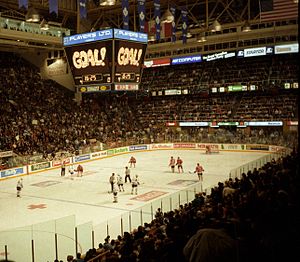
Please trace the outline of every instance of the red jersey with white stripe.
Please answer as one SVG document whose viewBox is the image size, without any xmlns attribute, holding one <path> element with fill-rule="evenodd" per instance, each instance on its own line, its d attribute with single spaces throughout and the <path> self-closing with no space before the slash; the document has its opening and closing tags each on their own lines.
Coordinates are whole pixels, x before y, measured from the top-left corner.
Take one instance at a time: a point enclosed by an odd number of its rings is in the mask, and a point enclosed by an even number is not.
<svg viewBox="0 0 300 262">
<path fill-rule="evenodd" d="M 196 171 L 198 173 L 202 173 L 204 170 L 202 166 L 201 165 L 197 165 L 196 168 L 195 172 Z"/>
</svg>

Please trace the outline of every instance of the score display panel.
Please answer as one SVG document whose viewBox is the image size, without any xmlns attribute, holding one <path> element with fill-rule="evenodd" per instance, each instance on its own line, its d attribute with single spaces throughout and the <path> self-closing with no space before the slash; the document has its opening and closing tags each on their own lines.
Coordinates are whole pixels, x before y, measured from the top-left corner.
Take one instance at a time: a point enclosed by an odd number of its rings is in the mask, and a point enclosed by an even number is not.
<svg viewBox="0 0 300 262">
<path fill-rule="evenodd" d="M 66 53 L 70 68 L 74 79 L 75 85 L 87 85 L 107 83 L 112 83 L 112 57 L 111 55 L 112 51 L 111 40 L 104 41 L 95 42 L 76 45 L 65 48 Z"/>
<path fill-rule="evenodd" d="M 114 83 L 140 83 L 142 74 L 144 59 L 145 54 L 146 50 L 146 45 L 142 43 L 130 42 L 125 41 L 121 40 L 115 40 L 115 62 Z"/>
<path fill-rule="evenodd" d="M 111 85 L 115 83 L 119 85 L 122 84 L 139 84 L 141 80 L 144 60 L 147 46 L 148 38 L 147 34 L 119 29 L 108 29 L 99 31 L 64 37 L 64 48 L 73 77 L 76 86 L 81 87 L 91 87 L 97 85 Z"/>
</svg>

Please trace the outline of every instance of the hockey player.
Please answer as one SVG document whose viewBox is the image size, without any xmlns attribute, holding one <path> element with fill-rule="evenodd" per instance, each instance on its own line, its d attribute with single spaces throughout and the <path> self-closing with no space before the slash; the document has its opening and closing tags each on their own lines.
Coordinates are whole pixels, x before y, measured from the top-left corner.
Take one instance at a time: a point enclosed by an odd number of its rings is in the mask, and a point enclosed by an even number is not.
<svg viewBox="0 0 300 262">
<path fill-rule="evenodd" d="M 171 167 L 172 174 L 173 173 L 175 172 L 175 160 L 172 155 L 169 162 L 169 166 Z"/>
<path fill-rule="evenodd" d="M 199 180 L 199 181 L 203 181 L 203 175 L 204 169 L 198 162 L 197 165 L 195 169 L 194 173 L 197 173 Z"/>
<path fill-rule="evenodd" d="M 183 162 L 181 158 L 180 160 L 180 156 L 179 158 L 178 156 L 176 164 L 178 168 L 178 172 L 180 173 L 181 171 L 183 174 L 183 165 L 182 167 Z"/>
<path fill-rule="evenodd" d="M 65 161 L 63 160 L 61 164 L 61 176 L 65 176 L 65 170 L 66 166 L 65 165 Z"/>
<path fill-rule="evenodd" d="M 21 178 L 22 179 L 18 180 L 16 188 L 17 190 L 17 197 L 21 197 L 20 194 L 23 187 L 23 179 Z"/>
<path fill-rule="evenodd" d="M 123 179 L 121 175 L 119 173 L 117 176 L 117 184 L 120 192 L 123 191 L 124 192 L 125 191 L 124 188 L 123 183 Z"/>
<path fill-rule="evenodd" d="M 138 185 L 140 184 L 139 182 L 138 175 L 136 175 L 132 180 L 132 189 L 131 194 L 134 194 L 134 190 L 136 195 L 138 194 Z"/>
<path fill-rule="evenodd" d="M 112 173 L 112 174 L 109 179 L 109 181 L 111 185 L 111 193 L 112 193 L 114 189 L 114 185 L 115 185 L 117 181 L 116 178 L 115 173 Z"/>
<path fill-rule="evenodd" d="M 118 201 L 118 187 L 116 182 L 115 184 L 114 182 L 112 191 L 113 193 L 113 203 L 117 203 Z"/>
<path fill-rule="evenodd" d="M 74 166 L 72 165 L 70 165 L 68 169 L 68 171 L 71 176 L 75 173 Z"/>
<path fill-rule="evenodd" d="M 77 167 L 76 172 L 77 170 L 77 176 L 82 177 L 83 173 L 83 167 L 79 164 Z"/>
<path fill-rule="evenodd" d="M 133 167 L 135 168 L 136 160 L 132 155 L 129 161 L 130 165 L 130 168 Z"/>
<path fill-rule="evenodd" d="M 130 184 L 131 183 L 130 170 L 126 165 L 125 170 L 125 183 L 127 183 L 127 179 L 129 179 Z"/>
</svg>

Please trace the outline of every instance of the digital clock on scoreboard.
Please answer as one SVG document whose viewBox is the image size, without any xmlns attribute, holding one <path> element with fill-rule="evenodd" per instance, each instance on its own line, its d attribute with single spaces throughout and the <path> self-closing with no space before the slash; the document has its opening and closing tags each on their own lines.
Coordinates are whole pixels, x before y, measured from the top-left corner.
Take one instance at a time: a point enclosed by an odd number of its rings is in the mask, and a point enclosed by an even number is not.
<svg viewBox="0 0 300 262">
<path fill-rule="evenodd" d="M 74 77 L 75 86 L 76 85 L 95 84 L 100 83 L 111 83 L 111 74 L 91 74 L 89 75 L 80 76 Z"/>
<path fill-rule="evenodd" d="M 115 82 L 134 82 L 139 83 L 140 81 L 140 75 L 139 73 L 135 74 L 137 73 L 115 73 Z"/>
</svg>

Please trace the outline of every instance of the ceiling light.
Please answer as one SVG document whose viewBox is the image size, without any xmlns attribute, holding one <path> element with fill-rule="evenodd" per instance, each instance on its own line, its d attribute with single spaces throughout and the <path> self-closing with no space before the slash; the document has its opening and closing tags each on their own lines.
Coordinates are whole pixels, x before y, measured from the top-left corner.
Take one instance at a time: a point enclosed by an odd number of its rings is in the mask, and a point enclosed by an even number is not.
<svg viewBox="0 0 300 262">
<path fill-rule="evenodd" d="M 100 3 L 101 6 L 112 6 L 116 4 L 116 0 L 101 0 Z"/>
<path fill-rule="evenodd" d="M 212 25 L 211 31 L 213 31 L 211 32 L 221 31 L 222 28 L 220 23 L 216 20 L 215 20 Z"/>
<path fill-rule="evenodd" d="M 192 35 L 189 31 L 186 36 L 187 38 L 191 38 L 192 36 Z"/>
<path fill-rule="evenodd" d="M 40 25 L 41 30 L 46 30 L 44 31 L 49 30 L 49 25 L 45 19 L 43 19 Z"/>
<path fill-rule="evenodd" d="M 242 29 L 242 32 L 250 32 L 251 31 L 251 27 L 249 22 L 247 21 L 246 21 Z"/>
<path fill-rule="evenodd" d="M 112 27 L 108 24 L 108 22 L 107 21 L 103 21 L 103 22 L 99 27 L 99 29 L 108 29 Z"/>
<path fill-rule="evenodd" d="M 197 38 L 197 42 L 202 43 L 207 41 L 206 37 L 204 36 L 200 36 L 198 37 Z"/>
<path fill-rule="evenodd" d="M 155 36 L 152 34 L 148 36 L 148 42 L 154 42 L 155 40 Z"/>
<path fill-rule="evenodd" d="M 161 19 L 161 23 L 172 23 L 174 21 L 174 17 L 172 13 L 171 13 L 169 9 L 168 8 L 164 14 Z"/>
<path fill-rule="evenodd" d="M 38 13 L 35 8 L 32 7 L 31 9 L 30 7 L 26 15 L 25 14 L 25 18 L 26 22 L 38 22 L 40 21 L 40 17 Z"/>
</svg>

